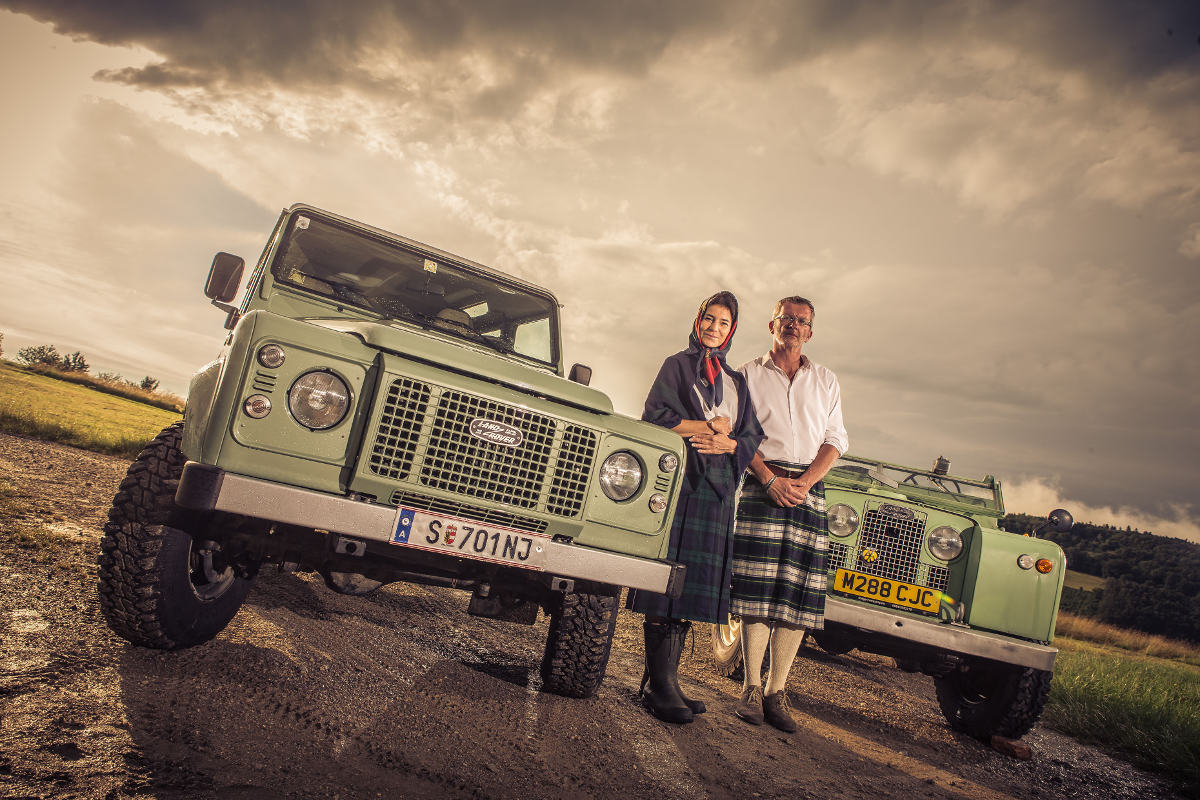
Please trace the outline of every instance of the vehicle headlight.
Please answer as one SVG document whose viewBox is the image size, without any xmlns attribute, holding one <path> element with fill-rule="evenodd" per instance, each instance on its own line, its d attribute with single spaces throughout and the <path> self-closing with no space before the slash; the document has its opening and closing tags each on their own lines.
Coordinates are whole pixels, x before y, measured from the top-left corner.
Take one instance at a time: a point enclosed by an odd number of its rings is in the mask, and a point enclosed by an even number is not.
<svg viewBox="0 0 1200 800">
<path fill-rule="evenodd" d="M 859 522 L 859 518 L 856 511 L 848 505 L 839 503 L 829 507 L 827 514 L 829 532 L 833 535 L 840 537 L 845 537 L 854 533 L 857 529 Z"/>
<path fill-rule="evenodd" d="M 611 455 L 602 463 L 599 475 L 600 485 L 606 496 L 615 501 L 624 501 L 633 496 L 641 486 L 643 475 L 641 464 L 633 454 L 625 451 L 620 451 Z"/>
<path fill-rule="evenodd" d="M 936 558 L 946 561 L 952 560 L 961 554 L 964 545 L 961 533 L 949 526 L 939 526 L 928 534 L 927 541 L 929 550 Z"/>
<path fill-rule="evenodd" d="M 678 466 L 679 460 L 673 453 L 664 453 L 659 460 L 659 467 L 662 472 L 673 472 Z"/>
<path fill-rule="evenodd" d="M 295 381 L 288 393 L 289 409 L 296 420 L 306 427 L 315 430 L 327 429 L 337 425 L 345 416 L 350 406 L 350 392 L 346 383 L 335 374 L 325 371 L 312 371 L 305 374 Z"/>
</svg>

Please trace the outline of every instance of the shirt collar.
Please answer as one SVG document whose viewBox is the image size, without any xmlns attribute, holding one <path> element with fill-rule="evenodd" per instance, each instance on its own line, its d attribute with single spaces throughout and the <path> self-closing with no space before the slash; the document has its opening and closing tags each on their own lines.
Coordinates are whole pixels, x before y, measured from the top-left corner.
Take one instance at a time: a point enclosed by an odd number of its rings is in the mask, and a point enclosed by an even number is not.
<svg viewBox="0 0 1200 800">
<path fill-rule="evenodd" d="M 761 366 L 769 369 L 773 369 L 783 374 L 783 370 L 774 362 L 769 351 L 758 360 Z M 800 368 L 800 370 L 806 370 L 811 367 L 812 363 L 809 357 L 802 354 Z"/>
</svg>

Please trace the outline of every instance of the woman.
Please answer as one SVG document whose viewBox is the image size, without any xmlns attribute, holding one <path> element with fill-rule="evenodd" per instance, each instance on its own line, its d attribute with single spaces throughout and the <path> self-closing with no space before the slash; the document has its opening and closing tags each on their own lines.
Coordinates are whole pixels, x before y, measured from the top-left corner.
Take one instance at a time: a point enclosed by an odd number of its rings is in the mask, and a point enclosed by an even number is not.
<svg viewBox="0 0 1200 800">
<path fill-rule="evenodd" d="M 649 393 L 642 418 L 675 431 L 689 442 L 683 474 L 683 484 L 671 531 L 668 558 L 686 564 L 685 584 L 679 598 L 641 591 L 630 591 L 628 607 L 645 615 L 644 628 L 646 663 L 640 694 L 645 705 L 657 718 L 674 723 L 692 722 L 694 714 L 705 712 L 704 703 L 684 697 L 678 686 L 677 668 L 690 620 L 713 623 L 727 621 L 732 573 L 734 508 L 739 481 L 763 437 L 752 406 L 744 377 L 724 363 L 738 321 L 737 300 L 732 293 L 722 291 L 703 301 L 689 336 L 689 348 L 666 359 Z"/>
</svg>

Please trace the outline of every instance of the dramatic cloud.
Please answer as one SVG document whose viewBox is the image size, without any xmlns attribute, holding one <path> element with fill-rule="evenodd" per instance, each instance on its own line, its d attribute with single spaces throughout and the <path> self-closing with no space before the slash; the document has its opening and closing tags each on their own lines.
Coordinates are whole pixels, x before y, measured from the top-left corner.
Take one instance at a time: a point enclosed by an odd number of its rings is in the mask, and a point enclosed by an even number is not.
<svg viewBox="0 0 1200 800">
<path fill-rule="evenodd" d="M 1200 517 L 1200 403 L 1200 283 L 1195 279 L 1200 250 L 1200 6 L 1183 2 L 714 2 L 623 3 L 312 2 L 0 2 L 19 14 L 0 13 L 3 65 L 34 77 L 0 86 L 0 101 L 20 123 L 1 132 L 6 182 L 0 193 L 0 262 L 17 294 L 0 298 L 7 346 L 49 341 L 133 373 L 154 373 L 181 392 L 188 371 L 209 358 L 220 337 L 219 316 L 199 295 L 204 269 L 217 248 L 255 258 L 279 208 L 304 200 L 548 285 L 563 301 L 567 357 L 596 367 L 596 382 L 624 412 L 636 413 L 660 359 L 682 346 L 698 300 L 721 287 L 742 299 L 742 323 L 729 360 L 737 364 L 767 349 L 766 315 L 777 296 L 799 292 L 817 300 L 819 321 L 809 352 L 841 375 L 854 452 L 922 465 L 946 454 L 962 475 L 1004 475 L 1023 503 L 1047 498 L 1186 534 Z"/>
<path fill-rule="evenodd" d="M 1077 522 L 1093 522 L 1097 524 L 1108 524 L 1118 528 L 1130 527 L 1143 531 L 1151 531 L 1158 535 L 1178 537 L 1200 544 L 1200 527 L 1195 520 L 1187 518 L 1187 508 L 1176 509 L 1168 516 L 1151 516 L 1129 505 L 1110 504 L 1098 506 L 1091 506 L 1080 502 L 1077 498 L 1065 497 L 1062 487 L 1046 480 L 1036 479 L 1009 483 L 1004 486 L 1005 501 L 1009 509 L 1025 509 L 1032 514 L 1044 514 L 1055 508 L 1068 508 Z"/>
</svg>

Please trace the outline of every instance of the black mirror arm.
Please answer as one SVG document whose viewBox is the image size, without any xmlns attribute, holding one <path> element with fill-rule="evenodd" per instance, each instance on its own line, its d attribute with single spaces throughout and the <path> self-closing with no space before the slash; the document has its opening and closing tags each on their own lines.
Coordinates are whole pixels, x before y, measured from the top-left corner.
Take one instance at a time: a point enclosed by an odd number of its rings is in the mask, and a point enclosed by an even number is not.
<svg viewBox="0 0 1200 800">
<path fill-rule="evenodd" d="M 240 312 L 238 308 L 229 304 L 221 302 L 217 300 L 211 300 L 212 305 L 225 312 L 227 316 L 223 327 L 228 330 L 232 330 L 240 317 Z"/>
<path fill-rule="evenodd" d="M 1074 523 L 1073 517 L 1066 509 L 1053 509 L 1047 516 L 1046 521 L 1033 530 L 1032 535 L 1035 539 L 1049 530 L 1061 533 L 1070 530 Z"/>
</svg>

